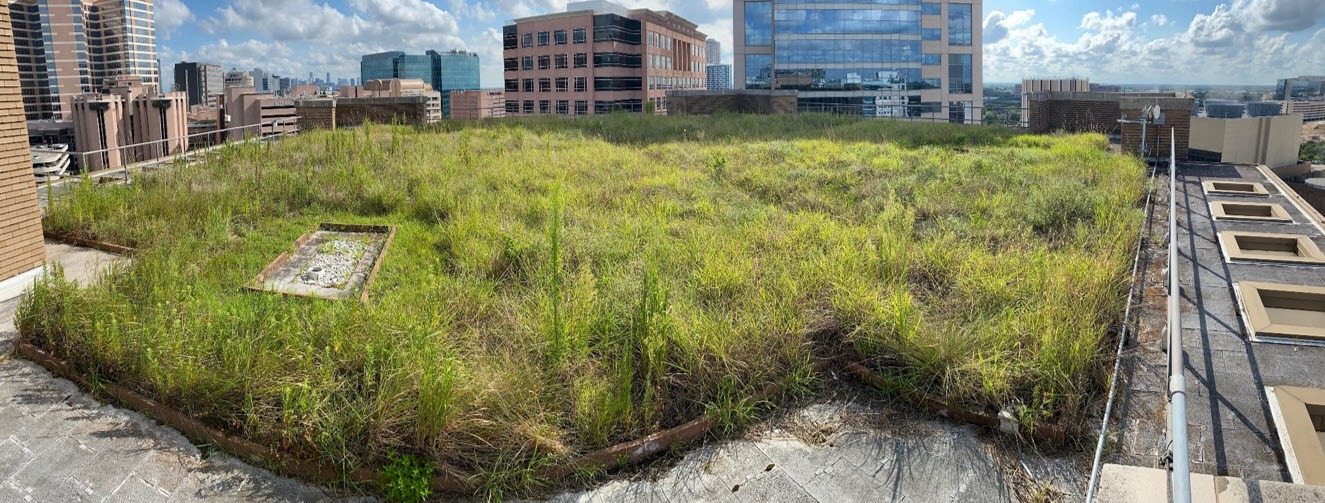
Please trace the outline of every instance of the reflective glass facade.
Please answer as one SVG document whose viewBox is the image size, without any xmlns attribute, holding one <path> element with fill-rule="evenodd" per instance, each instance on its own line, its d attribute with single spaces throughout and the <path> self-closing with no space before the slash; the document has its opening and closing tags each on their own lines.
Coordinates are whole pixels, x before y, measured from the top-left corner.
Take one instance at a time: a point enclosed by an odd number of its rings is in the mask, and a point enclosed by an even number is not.
<svg viewBox="0 0 1325 503">
<path fill-rule="evenodd" d="M 854 106 L 862 114 L 881 117 L 921 116 L 940 121 L 950 118 L 949 103 L 973 103 L 973 94 L 981 93 L 978 19 L 981 14 L 981 0 L 966 0 L 962 2 L 909 0 L 762 0 L 738 1 L 736 39 L 745 43 L 737 48 L 737 84 L 749 89 L 796 89 L 802 105 L 842 111 Z M 968 121 L 979 115 L 964 110 L 956 116 Z"/>
<path fill-rule="evenodd" d="M 968 46 L 972 45 L 972 4 L 967 4 L 951 3 L 948 8 L 948 17 L 949 45 Z"/>
<path fill-rule="evenodd" d="M 744 41 L 747 46 L 763 46 L 772 44 L 772 2 L 745 2 L 744 28 L 745 32 Z"/>
<path fill-rule="evenodd" d="M 425 55 L 407 55 L 400 51 L 393 51 L 366 55 L 361 58 L 361 82 L 376 79 L 419 79 L 431 85 L 434 91 L 441 92 L 442 117 L 450 117 L 450 90 L 479 90 L 479 61 L 476 53 L 461 51 L 438 52 L 430 50 Z M 507 70 L 511 70 L 517 63 L 516 58 L 505 58 L 504 65 Z M 532 58 L 518 62 L 523 66 L 532 66 L 533 62 Z M 513 41 L 517 38 L 512 36 L 507 38 Z"/>
</svg>

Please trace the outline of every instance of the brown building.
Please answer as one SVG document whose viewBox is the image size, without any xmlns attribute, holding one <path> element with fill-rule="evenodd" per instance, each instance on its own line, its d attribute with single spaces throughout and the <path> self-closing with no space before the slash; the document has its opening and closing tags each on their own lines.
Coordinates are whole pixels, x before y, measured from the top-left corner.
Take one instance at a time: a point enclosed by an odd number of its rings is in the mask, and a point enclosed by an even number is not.
<svg viewBox="0 0 1325 503">
<path fill-rule="evenodd" d="M 231 87 L 225 89 L 221 99 L 218 125 L 219 129 L 235 128 L 241 126 L 252 126 L 248 128 L 234 130 L 227 133 L 227 139 L 234 141 L 260 135 L 265 136 L 297 130 L 295 100 L 291 98 L 279 97 L 269 93 L 257 93 L 253 87 Z M 278 125 L 270 125 L 274 121 L 279 121 Z"/>
<path fill-rule="evenodd" d="M 467 90 L 463 91 L 450 91 L 451 111 L 451 119 L 477 119 L 505 117 L 505 93 L 501 90 Z"/>
<path fill-rule="evenodd" d="M 20 78 L 15 56 L 15 45 L 9 17 L 9 10 L 0 8 L 0 299 L 11 298 L 21 292 L 40 272 L 45 256 L 40 207 L 36 191 L 31 152 L 27 138 L 27 129 L 24 119 L 24 106 L 20 90 Z"/>
<path fill-rule="evenodd" d="M 12 18 L 5 26 L 13 28 L 19 72 L 23 90 L 25 113 L 29 120 L 68 117 L 69 104 L 75 96 L 101 89 L 105 79 L 126 75 L 137 76 L 149 90 L 156 91 L 159 85 L 159 70 L 157 66 L 152 0 L 66 0 L 60 1 L 34 0 L 15 0 L 6 4 Z"/>
<path fill-rule="evenodd" d="M 414 96 L 423 96 L 427 98 L 426 105 L 426 123 L 438 122 L 442 117 L 442 95 L 421 79 L 374 79 L 365 82 L 360 86 L 343 86 L 337 91 L 340 98 L 396 98 Z"/>
<path fill-rule="evenodd" d="M 78 152 L 94 152 L 107 149 L 118 149 L 87 156 L 85 169 L 93 171 L 118 168 L 125 165 L 183 152 L 188 149 L 188 125 L 187 94 L 183 92 L 157 93 L 138 83 L 137 76 L 107 82 L 110 86 L 105 94 L 86 94 L 74 98 L 70 105 L 74 129 L 75 145 Z M 140 144 L 149 144 L 126 149 L 116 148 Z"/>
<path fill-rule="evenodd" d="M 657 111 L 667 110 L 665 93 L 669 90 L 706 89 L 705 35 L 696 30 L 697 25 L 669 12 L 626 8 L 604 1 L 570 3 L 566 12 L 518 19 L 503 28 L 505 81 L 505 112 L 507 116 L 543 114 L 577 115 L 610 113 L 617 110 L 645 111 L 649 104 Z"/>
</svg>

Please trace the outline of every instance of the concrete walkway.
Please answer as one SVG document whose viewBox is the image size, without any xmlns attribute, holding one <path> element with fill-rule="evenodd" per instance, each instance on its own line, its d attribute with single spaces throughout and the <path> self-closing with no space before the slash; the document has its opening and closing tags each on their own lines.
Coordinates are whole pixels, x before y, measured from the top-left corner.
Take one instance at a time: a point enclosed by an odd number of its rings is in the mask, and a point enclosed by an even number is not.
<svg viewBox="0 0 1325 503">
<path fill-rule="evenodd" d="M 693 501 L 744 502 L 960 501 L 964 502 L 1079 501 L 1085 485 L 1082 453 L 1065 458 L 1047 458 L 1000 437 L 969 427 L 928 419 L 875 400 L 872 393 L 848 381 L 831 385 L 845 390 L 838 396 L 757 425 L 746 439 L 712 443 L 692 449 L 674 461 L 656 460 L 652 468 L 634 469 L 594 489 L 550 496 L 554 502 L 689 502 Z M 222 453 L 203 453 L 176 431 L 132 411 L 98 403 L 67 380 L 55 378 L 40 366 L 20 358 L 0 355 L 0 502 L 221 502 L 376 501 L 372 498 L 336 496 L 324 489 L 272 474 Z M 102 252 L 47 242 L 49 261 L 63 264 L 67 277 L 83 282 L 96 280 L 101 270 L 121 258 Z M 8 355 L 15 332 L 12 322 L 16 300 L 0 304 L 0 354 Z"/>
</svg>

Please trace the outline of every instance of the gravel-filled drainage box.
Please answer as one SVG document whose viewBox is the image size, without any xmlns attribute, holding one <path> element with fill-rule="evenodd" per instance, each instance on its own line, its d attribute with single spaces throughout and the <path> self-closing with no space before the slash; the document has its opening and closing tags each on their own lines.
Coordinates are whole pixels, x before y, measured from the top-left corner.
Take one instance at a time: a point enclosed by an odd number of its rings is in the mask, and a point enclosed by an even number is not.
<svg viewBox="0 0 1325 503">
<path fill-rule="evenodd" d="M 255 277 L 248 287 L 257 290 L 328 299 L 348 299 L 358 297 L 364 301 L 395 231 L 394 227 L 384 226 L 322 223 L 296 240 L 291 250 L 284 252 Z"/>
<path fill-rule="evenodd" d="M 1210 202 L 1211 214 L 1215 220 L 1241 220 L 1275 222 L 1292 222 L 1292 219 L 1280 205 L 1272 203 L 1259 203 L 1225 202 Z"/>
<path fill-rule="evenodd" d="M 1325 419 L 1325 390 L 1320 389 L 1280 385 L 1268 388 L 1267 394 L 1285 457 L 1293 483 L 1325 486 Z"/>
<path fill-rule="evenodd" d="M 1306 236 L 1301 235 L 1224 231 L 1217 234 L 1228 261 L 1253 261 L 1303 265 L 1325 265 L 1325 254 Z"/>
<path fill-rule="evenodd" d="M 1320 287 L 1245 281 L 1235 283 L 1234 291 L 1238 299 L 1252 339 L 1263 342 L 1276 342 L 1318 345 L 1325 344 L 1325 288 Z"/>
<path fill-rule="evenodd" d="M 1254 182 L 1209 181 L 1204 181 L 1203 186 L 1205 194 L 1220 195 L 1239 195 L 1262 196 L 1268 195 L 1268 192 L 1262 184 Z"/>
</svg>

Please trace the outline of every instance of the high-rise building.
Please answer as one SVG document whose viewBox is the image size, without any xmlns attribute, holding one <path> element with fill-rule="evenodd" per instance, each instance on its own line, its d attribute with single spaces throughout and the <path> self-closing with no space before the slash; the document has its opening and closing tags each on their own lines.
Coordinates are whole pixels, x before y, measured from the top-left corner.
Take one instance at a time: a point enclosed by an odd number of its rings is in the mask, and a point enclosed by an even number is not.
<svg viewBox="0 0 1325 503">
<path fill-rule="evenodd" d="M 1278 79 L 1274 99 L 1279 100 L 1320 100 L 1325 99 L 1325 76 L 1301 76 L 1294 78 Z"/>
<path fill-rule="evenodd" d="M 240 71 L 234 68 L 232 70 L 226 73 L 224 77 L 224 88 L 241 87 L 254 87 L 254 78 L 246 72 Z"/>
<path fill-rule="evenodd" d="M 66 117 L 69 113 L 69 104 L 74 96 L 100 90 L 104 80 L 113 77 L 130 75 L 139 77 L 145 86 L 154 91 L 160 86 L 151 0 L 14 0 L 7 5 L 18 54 L 19 75 L 24 97 L 25 116 L 30 120 Z"/>
<path fill-rule="evenodd" d="M 705 35 L 697 30 L 697 25 L 670 12 L 645 9 L 629 9 L 604 1 L 569 3 L 566 12 L 518 19 L 503 28 L 506 116 L 542 114 L 575 115 L 610 113 L 617 110 L 644 111 L 651 105 L 654 110 L 666 110 L 666 90 L 700 90 L 706 87 Z"/>
<path fill-rule="evenodd" d="M 391 51 L 366 55 L 362 56 L 360 82 L 366 83 L 372 80 L 407 79 L 419 79 L 431 85 L 433 89 L 441 94 L 443 117 L 450 117 L 450 90 L 479 90 L 479 59 L 477 53 L 455 50 L 444 52 L 429 50 L 423 55 L 408 55 L 401 51 Z"/>
<path fill-rule="evenodd" d="M 273 86 L 271 84 L 271 74 L 259 68 L 255 68 L 248 73 L 253 80 L 253 85 L 255 88 L 255 92 L 264 93 L 269 93 L 274 92 Z"/>
<path fill-rule="evenodd" d="M 982 98 L 982 0 L 901 0 L 866 4 L 822 5 L 776 0 L 734 0 L 734 86 L 743 89 L 798 89 L 798 105 L 803 109 L 854 111 L 870 116 L 901 117 L 971 123 L 981 120 L 978 111 Z"/>
<path fill-rule="evenodd" d="M 720 41 L 710 37 L 706 42 L 706 58 L 709 65 L 718 65 L 722 64 L 721 59 L 721 46 Z"/>
<path fill-rule="evenodd" d="M 220 66 L 195 62 L 179 62 L 174 67 L 174 90 L 187 93 L 189 106 L 199 105 L 216 106 L 216 96 L 222 92 L 224 85 L 224 75 Z"/>
<path fill-rule="evenodd" d="M 706 66 L 707 76 L 707 90 L 723 90 L 732 88 L 732 65 L 711 64 Z"/>
</svg>

